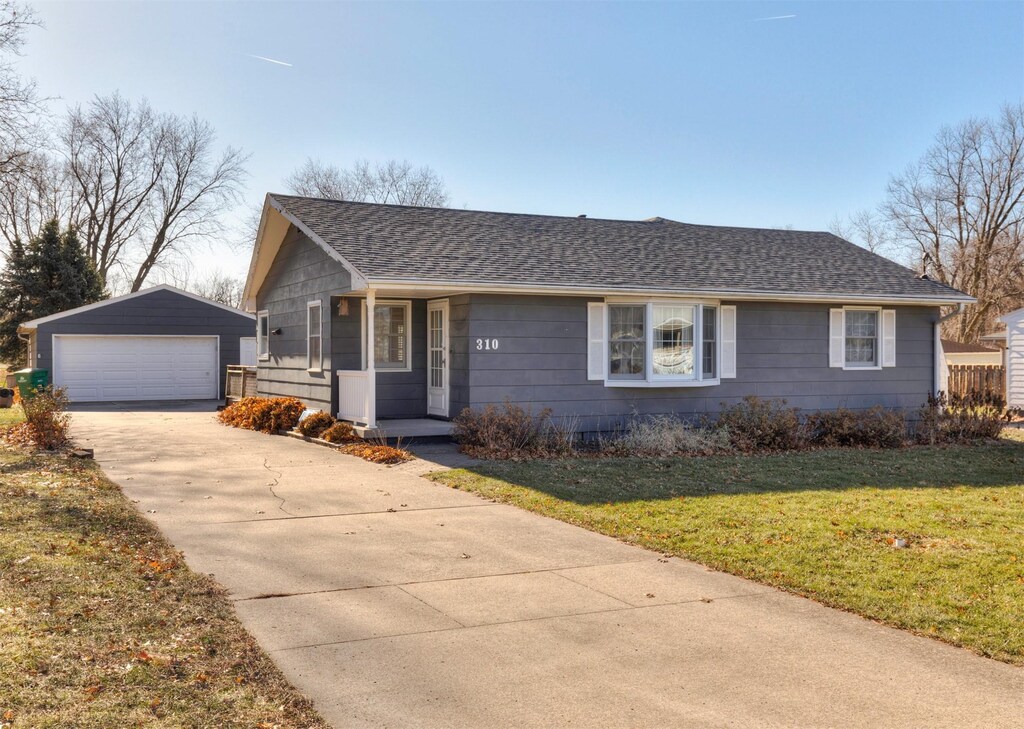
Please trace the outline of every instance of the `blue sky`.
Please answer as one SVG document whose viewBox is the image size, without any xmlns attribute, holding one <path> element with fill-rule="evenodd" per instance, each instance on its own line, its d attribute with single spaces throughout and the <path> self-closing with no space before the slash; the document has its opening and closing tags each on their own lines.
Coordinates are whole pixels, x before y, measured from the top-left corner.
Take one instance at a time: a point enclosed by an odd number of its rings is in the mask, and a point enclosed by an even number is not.
<svg viewBox="0 0 1024 729">
<path fill-rule="evenodd" d="M 696 223 L 825 229 L 833 217 L 878 204 L 889 176 L 921 155 L 941 125 L 995 113 L 1002 104 L 1024 98 L 1024 2 L 478 3 L 35 3 L 47 27 L 32 34 L 22 66 L 60 106 L 119 90 L 128 97 L 147 97 L 158 110 L 199 114 L 214 124 L 222 140 L 251 152 L 248 201 L 258 201 L 308 156 L 339 164 L 395 158 L 432 166 L 448 183 L 455 205 L 478 209 L 635 219 L 656 215 Z M 219 248 L 196 261 L 237 275 L 245 271 L 247 256 Z M 287 61 L 288 67 L 253 59 L 249 53 Z"/>
</svg>

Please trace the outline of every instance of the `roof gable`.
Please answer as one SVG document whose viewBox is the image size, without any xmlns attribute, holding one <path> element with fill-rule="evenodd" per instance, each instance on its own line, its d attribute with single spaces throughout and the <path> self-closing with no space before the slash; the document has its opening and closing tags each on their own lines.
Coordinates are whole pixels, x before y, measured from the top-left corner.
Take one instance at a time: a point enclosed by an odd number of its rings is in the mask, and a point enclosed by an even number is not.
<svg viewBox="0 0 1024 729">
<path fill-rule="evenodd" d="M 149 288 L 75 308 L 26 322 L 19 325 L 19 330 L 26 330 L 35 329 L 40 325 L 64 318 L 149 295 L 158 292 L 169 292 L 251 319 L 255 319 L 254 315 L 234 307 L 211 300 L 166 284 L 161 284 Z"/>
<path fill-rule="evenodd" d="M 271 194 L 267 201 L 309 231 L 310 237 L 336 254 L 370 285 L 409 283 L 464 286 L 524 287 L 603 291 L 651 291 L 693 294 L 843 298 L 891 300 L 933 300 L 939 303 L 972 301 L 971 297 L 942 284 L 918 277 L 914 272 L 829 233 L 692 225 L 654 217 L 643 222 L 369 204 Z"/>
</svg>

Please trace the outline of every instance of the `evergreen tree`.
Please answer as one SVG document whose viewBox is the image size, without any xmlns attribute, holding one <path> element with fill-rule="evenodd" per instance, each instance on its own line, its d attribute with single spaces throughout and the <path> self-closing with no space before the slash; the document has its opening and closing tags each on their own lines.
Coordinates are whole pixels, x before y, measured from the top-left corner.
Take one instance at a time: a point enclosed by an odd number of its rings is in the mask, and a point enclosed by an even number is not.
<svg viewBox="0 0 1024 729">
<path fill-rule="evenodd" d="M 26 344 L 17 337 L 17 327 L 24 322 L 64 311 L 106 298 L 100 277 L 73 229 L 61 234 L 58 223 L 54 220 L 47 223 L 37 237 L 24 246 L 19 243 L 11 247 L 6 266 L 0 274 L 0 361 L 19 367 L 26 361 Z"/>
</svg>

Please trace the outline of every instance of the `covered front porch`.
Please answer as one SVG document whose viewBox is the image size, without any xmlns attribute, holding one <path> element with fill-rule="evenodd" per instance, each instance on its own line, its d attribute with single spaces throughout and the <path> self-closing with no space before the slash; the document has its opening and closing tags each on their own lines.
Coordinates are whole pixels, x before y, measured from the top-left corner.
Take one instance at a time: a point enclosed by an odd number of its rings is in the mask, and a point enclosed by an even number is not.
<svg viewBox="0 0 1024 729">
<path fill-rule="evenodd" d="M 412 438 L 451 436 L 452 424 L 450 349 L 451 304 L 449 298 L 414 298 L 409 292 L 369 290 L 335 298 L 332 302 L 331 331 L 332 361 L 340 365 L 333 373 L 337 419 L 350 422 L 361 437 Z"/>
</svg>

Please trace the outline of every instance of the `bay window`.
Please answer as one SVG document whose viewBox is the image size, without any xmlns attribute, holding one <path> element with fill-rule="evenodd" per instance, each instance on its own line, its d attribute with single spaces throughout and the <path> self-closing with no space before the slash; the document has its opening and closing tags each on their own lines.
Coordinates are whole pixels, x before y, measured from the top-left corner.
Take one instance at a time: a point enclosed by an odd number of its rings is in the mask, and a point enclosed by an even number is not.
<svg viewBox="0 0 1024 729">
<path fill-rule="evenodd" d="M 609 372 L 613 378 L 624 379 L 644 379 L 646 372 L 645 362 L 646 356 L 646 305 L 618 305 L 609 307 Z"/>
<path fill-rule="evenodd" d="M 717 379 L 718 345 L 718 307 L 694 303 L 672 302 L 649 302 L 645 303 L 611 303 L 607 305 L 607 383 L 626 386 L 633 380 L 639 386 L 660 385 L 713 384 Z"/>
</svg>

